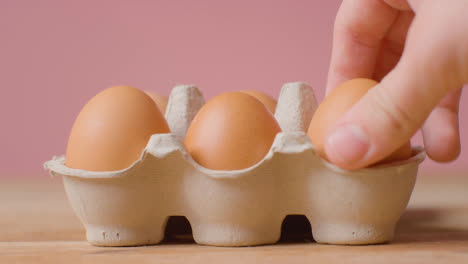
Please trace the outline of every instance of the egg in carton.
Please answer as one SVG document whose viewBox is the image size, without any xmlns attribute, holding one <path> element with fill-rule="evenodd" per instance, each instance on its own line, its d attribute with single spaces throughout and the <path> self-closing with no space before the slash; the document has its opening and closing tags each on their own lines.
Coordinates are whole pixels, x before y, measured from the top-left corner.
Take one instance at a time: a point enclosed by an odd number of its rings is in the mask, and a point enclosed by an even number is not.
<svg viewBox="0 0 468 264">
<path fill-rule="evenodd" d="M 387 242 L 392 239 L 396 223 L 405 209 L 414 186 L 419 163 L 423 161 L 425 154 L 421 147 L 413 148 L 413 156 L 407 160 L 351 171 L 342 170 L 318 156 L 306 133 L 309 124 L 317 105 L 312 88 L 304 82 L 288 83 L 283 86 L 275 113 L 275 117 L 282 130 L 276 137 L 268 153 L 260 162 L 246 169 L 227 171 L 210 170 L 201 166 L 193 160 L 182 143 L 191 121 L 205 102 L 198 87 L 186 85 L 177 86 L 172 90 L 165 116 L 171 130 L 171 134 L 156 134 L 151 137 L 140 158 L 127 168 L 119 171 L 95 172 L 65 167 L 65 157 L 55 157 L 44 164 L 53 176 L 62 176 L 67 196 L 74 210 L 86 228 L 87 240 L 95 246 L 132 246 L 158 244 L 163 240 L 167 222 L 170 216 L 185 216 L 190 223 L 196 243 L 217 246 L 249 246 L 275 243 L 279 240 L 282 222 L 287 215 L 305 215 L 310 222 L 314 240 L 320 243 L 339 244 L 371 244 Z"/>
</svg>

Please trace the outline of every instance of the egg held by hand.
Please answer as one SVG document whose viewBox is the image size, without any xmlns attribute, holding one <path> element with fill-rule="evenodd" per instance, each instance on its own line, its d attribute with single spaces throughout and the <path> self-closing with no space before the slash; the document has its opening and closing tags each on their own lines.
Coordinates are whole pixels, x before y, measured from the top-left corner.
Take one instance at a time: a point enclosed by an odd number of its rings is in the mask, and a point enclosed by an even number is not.
<svg viewBox="0 0 468 264">
<path fill-rule="evenodd" d="M 358 78 L 347 81 L 335 88 L 323 101 L 319 106 L 312 119 L 308 130 L 308 134 L 318 153 L 324 159 L 328 160 L 324 147 L 326 134 L 332 125 L 356 103 L 373 87 L 379 83 L 373 80 L 362 78 Z M 375 163 L 388 163 L 396 161 L 408 159 L 412 156 L 412 151 L 410 142 L 408 142 L 400 147 L 390 155 Z"/>
<path fill-rule="evenodd" d="M 275 137 L 281 130 L 273 116 L 261 102 L 251 96 L 241 92 L 228 92 L 215 97 L 206 103 L 197 114 L 189 127 L 185 140 L 185 144 L 189 153 L 196 162 L 209 169 L 218 170 L 235 170 L 247 168 L 253 166 L 264 158 L 270 149 Z"/>
<path fill-rule="evenodd" d="M 68 142 L 65 165 L 71 168 L 81 169 L 91 171 L 111 171 L 124 169 L 128 167 L 140 157 L 151 135 L 158 133 L 169 133 L 168 124 L 151 98 L 142 91 L 132 87 L 124 86 L 116 86 L 105 90 L 95 96 L 83 107 L 74 124 Z"/>
</svg>

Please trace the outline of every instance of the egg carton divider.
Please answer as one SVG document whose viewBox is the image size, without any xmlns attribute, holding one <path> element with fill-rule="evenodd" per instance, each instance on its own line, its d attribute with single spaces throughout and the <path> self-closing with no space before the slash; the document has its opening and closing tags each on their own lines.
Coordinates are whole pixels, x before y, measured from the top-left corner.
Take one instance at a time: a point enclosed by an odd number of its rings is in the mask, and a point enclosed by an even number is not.
<svg viewBox="0 0 468 264">
<path fill-rule="evenodd" d="M 342 170 L 319 157 L 305 132 L 317 106 L 312 88 L 306 83 L 296 82 L 283 85 L 276 109 L 275 116 L 282 130 L 276 137 L 268 153 L 260 162 L 246 169 L 231 171 L 216 171 L 202 167 L 193 160 L 182 143 L 191 121 L 204 103 L 203 95 L 197 87 L 192 85 L 177 86 L 172 90 L 165 115 L 172 133 L 153 135 L 139 159 L 126 169 L 109 172 L 93 172 L 65 167 L 65 157 L 55 157 L 43 165 L 54 176 L 62 176 L 67 196 L 74 211 L 86 228 L 87 240 L 95 246 L 130 246 L 158 244 L 162 241 L 169 216 L 185 216 L 191 225 L 196 243 L 217 246 L 250 246 L 276 243 L 280 238 L 282 222 L 287 215 L 296 214 L 305 215 L 311 224 L 313 237 L 318 243 L 341 244 L 371 244 L 387 242 L 392 239 L 395 225 L 406 207 L 415 183 L 418 166 L 426 155 L 421 147 L 414 148 L 414 156 L 407 160 L 353 171 Z"/>
</svg>

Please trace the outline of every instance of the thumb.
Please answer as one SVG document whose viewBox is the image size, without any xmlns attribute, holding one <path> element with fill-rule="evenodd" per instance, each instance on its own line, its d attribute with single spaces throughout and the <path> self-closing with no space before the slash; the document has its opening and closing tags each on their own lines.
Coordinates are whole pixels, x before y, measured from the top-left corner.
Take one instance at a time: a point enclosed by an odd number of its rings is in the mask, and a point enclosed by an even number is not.
<svg viewBox="0 0 468 264">
<path fill-rule="evenodd" d="M 403 66 L 399 65 L 377 85 L 368 91 L 366 95 L 332 126 L 327 135 L 325 143 L 325 152 L 331 162 L 345 169 L 356 169 L 365 167 L 383 159 L 409 141 L 412 136 L 421 126 L 431 111 L 443 96 L 444 92 L 439 87 L 422 85 L 416 81 L 420 78 L 408 78 L 416 73 L 410 72 Z"/>
</svg>

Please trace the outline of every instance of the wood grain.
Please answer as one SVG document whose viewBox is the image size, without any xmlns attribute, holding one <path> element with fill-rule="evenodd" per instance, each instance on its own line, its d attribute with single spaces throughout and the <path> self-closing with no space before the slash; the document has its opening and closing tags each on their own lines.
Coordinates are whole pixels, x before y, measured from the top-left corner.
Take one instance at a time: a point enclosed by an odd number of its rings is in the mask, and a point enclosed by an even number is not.
<svg viewBox="0 0 468 264">
<path fill-rule="evenodd" d="M 277 245 L 253 247 L 229 248 L 202 246 L 194 244 L 190 235 L 170 235 L 170 239 L 161 245 L 142 247 L 105 248 L 91 246 L 85 240 L 84 229 L 70 208 L 59 178 L 48 181 L 4 181 L 0 183 L 0 263 L 171 263 L 189 262 L 196 263 L 313 263 L 333 262 L 340 263 L 430 263 L 468 263 L 468 173 L 460 173 L 448 175 L 420 175 L 408 208 L 398 224 L 394 241 L 390 244 L 367 246 L 345 246 L 321 245 L 309 240 L 306 235 L 302 237 L 284 236 L 282 241 Z"/>
</svg>

